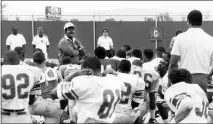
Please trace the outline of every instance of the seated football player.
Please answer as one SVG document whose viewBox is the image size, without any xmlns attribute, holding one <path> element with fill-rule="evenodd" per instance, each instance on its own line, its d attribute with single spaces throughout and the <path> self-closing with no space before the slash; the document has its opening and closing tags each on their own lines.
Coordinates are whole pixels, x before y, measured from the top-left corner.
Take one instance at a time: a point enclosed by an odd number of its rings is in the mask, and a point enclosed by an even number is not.
<svg viewBox="0 0 213 124">
<path fill-rule="evenodd" d="M 140 115 L 140 110 L 141 109 L 136 109 L 139 110 L 139 111 L 135 111 L 134 109 L 139 108 L 139 104 L 142 104 L 144 101 L 144 97 L 145 83 L 142 79 L 142 78 L 130 74 L 131 68 L 131 63 L 127 60 L 121 60 L 120 64 L 119 64 L 117 76 L 118 77 L 122 80 L 123 80 L 121 95 L 121 100 L 115 108 L 116 119 L 112 122 L 115 123 L 131 123 L 135 122 L 136 118 Z M 132 107 L 132 103 L 133 101 L 135 105 L 134 108 Z"/>
<path fill-rule="evenodd" d="M 54 68 L 46 67 L 46 61 L 44 53 L 42 51 L 38 51 L 33 54 L 33 62 L 34 62 L 36 67 L 42 70 L 42 77 L 39 83 L 36 87 L 38 89 L 40 88 L 40 96 L 42 97 L 36 97 L 39 96 L 38 94 L 31 94 L 31 98 L 34 98 L 34 101 L 32 101 L 31 105 L 29 108 L 31 114 L 34 115 L 40 115 L 44 116 L 45 120 L 45 123 L 59 123 L 60 121 L 60 114 L 61 116 L 60 105 L 59 100 L 57 99 L 52 98 L 50 94 L 49 94 L 57 85 L 61 80 L 62 82 L 62 78 L 59 72 L 58 71 L 53 69 Z"/>
<path fill-rule="evenodd" d="M 115 116 L 113 113 L 114 113 L 114 107 L 117 105 L 121 98 L 121 83 L 123 83 L 118 77 L 110 75 L 108 76 L 103 77 L 101 73 L 101 64 L 100 60 L 96 57 L 92 56 L 86 58 L 82 65 L 82 70 L 79 70 L 79 71 L 72 74 L 73 75 L 71 81 L 67 82 L 61 82 L 57 87 L 57 88 L 52 91 L 52 96 L 57 97 L 60 99 L 66 99 L 73 100 L 76 102 L 77 110 L 77 123 L 110 123 L 114 120 Z M 93 71 L 84 71 L 84 69 L 88 69 Z"/>
<path fill-rule="evenodd" d="M 171 123 L 207 123 L 208 111 L 207 113 L 208 100 L 204 91 L 196 84 L 192 84 L 192 76 L 190 72 L 188 70 L 184 69 L 172 69 L 174 70 L 170 71 L 168 76 L 170 81 L 171 81 L 172 85 L 166 90 L 164 98 L 171 110 L 175 113 L 175 117 L 169 122 Z"/>
<path fill-rule="evenodd" d="M 108 69 L 106 68 L 111 68 L 115 70 L 116 72 L 118 70 L 118 66 L 120 61 L 119 60 L 111 59 L 105 59 L 106 55 L 106 51 L 105 48 L 101 47 L 96 47 L 98 48 L 95 48 L 94 52 L 95 56 L 96 56 L 100 59 L 101 63 L 101 71 L 103 74 L 104 70 Z"/>
</svg>

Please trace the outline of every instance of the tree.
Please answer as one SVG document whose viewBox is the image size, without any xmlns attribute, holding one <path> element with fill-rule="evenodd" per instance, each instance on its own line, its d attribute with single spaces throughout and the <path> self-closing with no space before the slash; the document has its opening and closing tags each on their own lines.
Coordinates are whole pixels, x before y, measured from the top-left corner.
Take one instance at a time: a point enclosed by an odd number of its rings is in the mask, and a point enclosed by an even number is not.
<svg viewBox="0 0 213 124">
<path fill-rule="evenodd" d="M 160 21 L 173 21 L 173 18 L 168 14 L 170 13 L 159 13 L 161 14 L 157 15 L 157 20 Z"/>
<path fill-rule="evenodd" d="M 147 21 L 155 21 L 155 19 L 151 17 L 145 17 L 144 20 Z"/>
</svg>

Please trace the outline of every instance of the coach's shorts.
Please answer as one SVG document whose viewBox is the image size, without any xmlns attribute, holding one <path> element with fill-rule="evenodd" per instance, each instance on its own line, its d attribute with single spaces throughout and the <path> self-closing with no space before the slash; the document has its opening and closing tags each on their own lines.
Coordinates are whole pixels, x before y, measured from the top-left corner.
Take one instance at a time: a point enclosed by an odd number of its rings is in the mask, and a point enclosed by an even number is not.
<svg viewBox="0 0 213 124">
<path fill-rule="evenodd" d="M 29 110 L 30 114 L 35 115 L 41 115 L 45 117 L 46 119 L 46 117 L 51 118 L 60 118 L 61 112 L 60 106 L 60 102 L 55 100 L 48 99 L 38 98 L 30 107 L 29 105 Z"/>
</svg>

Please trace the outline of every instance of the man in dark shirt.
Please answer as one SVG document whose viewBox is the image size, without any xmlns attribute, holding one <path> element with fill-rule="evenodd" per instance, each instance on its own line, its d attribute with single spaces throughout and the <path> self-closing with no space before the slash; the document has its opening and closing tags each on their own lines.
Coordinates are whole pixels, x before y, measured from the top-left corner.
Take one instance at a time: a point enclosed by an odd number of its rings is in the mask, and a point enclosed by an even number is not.
<svg viewBox="0 0 213 124">
<path fill-rule="evenodd" d="M 74 39 L 75 29 L 75 25 L 73 23 L 69 22 L 65 24 L 64 28 L 65 34 L 64 36 L 60 41 L 58 45 L 59 53 L 58 57 L 59 61 L 60 65 L 61 64 L 61 60 L 65 57 L 70 57 L 70 58 L 72 62 L 72 64 L 79 64 L 80 62 L 79 63 L 79 58 L 83 57 L 85 54 L 85 50 L 83 46 L 80 41 L 75 38 Z"/>
</svg>

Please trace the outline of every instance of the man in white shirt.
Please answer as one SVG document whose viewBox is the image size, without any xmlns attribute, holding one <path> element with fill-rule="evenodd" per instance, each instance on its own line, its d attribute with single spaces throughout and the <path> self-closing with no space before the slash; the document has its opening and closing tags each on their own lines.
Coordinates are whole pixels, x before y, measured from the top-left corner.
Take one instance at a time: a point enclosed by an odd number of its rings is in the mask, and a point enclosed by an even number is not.
<svg viewBox="0 0 213 124">
<path fill-rule="evenodd" d="M 213 37 L 204 32 L 201 28 L 202 22 L 202 14 L 199 10 L 194 10 L 189 13 L 187 17 L 189 28 L 187 31 L 178 35 L 175 40 L 174 45 L 171 52 L 171 60 L 169 70 L 171 70 L 177 67 L 178 60 L 180 62 L 178 68 L 184 68 L 188 70 L 192 73 L 193 81 L 193 83 L 195 83 L 199 85 L 206 93 L 208 80 L 207 78 L 213 66 Z"/>
<path fill-rule="evenodd" d="M 174 36 L 171 40 L 169 47 L 169 51 L 171 51 L 174 44 L 175 39 L 177 36 L 178 35 L 183 32 L 181 31 L 183 30 L 179 29 L 176 31 L 176 36 Z"/>
<path fill-rule="evenodd" d="M 10 50 L 14 50 L 16 46 L 17 47 L 23 47 L 24 51 L 25 51 L 25 47 L 26 41 L 23 35 L 18 33 L 18 27 L 12 27 L 12 34 L 9 35 L 6 40 L 6 45 L 9 51 Z"/>
<path fill-rule="evenodd" d="M 101 36 L 98 38 L 97 47 L 101 46 L 101 47 L 105 48 L 105 49 L 107 53 L 107 57 L 111 58 L 110 57 L 110 50 L 113 49 L 113 41 L 108 35 L 108 29 L 104 28 L 102 32 L 102 36 Z"/>
<path fill-rule="evenodd" d="M 48 49 L 50 44 L 47 36 L 45 35 L 44 34 L 43 27 L 38 27 L 37 30 L 37 35 L 34 37 L 32 42 L 33 46 L 33 52 L 36 48 L 40 48 L 43 52 L 45 55 L 46 60 L 48 57 Z"/>
</svg>

